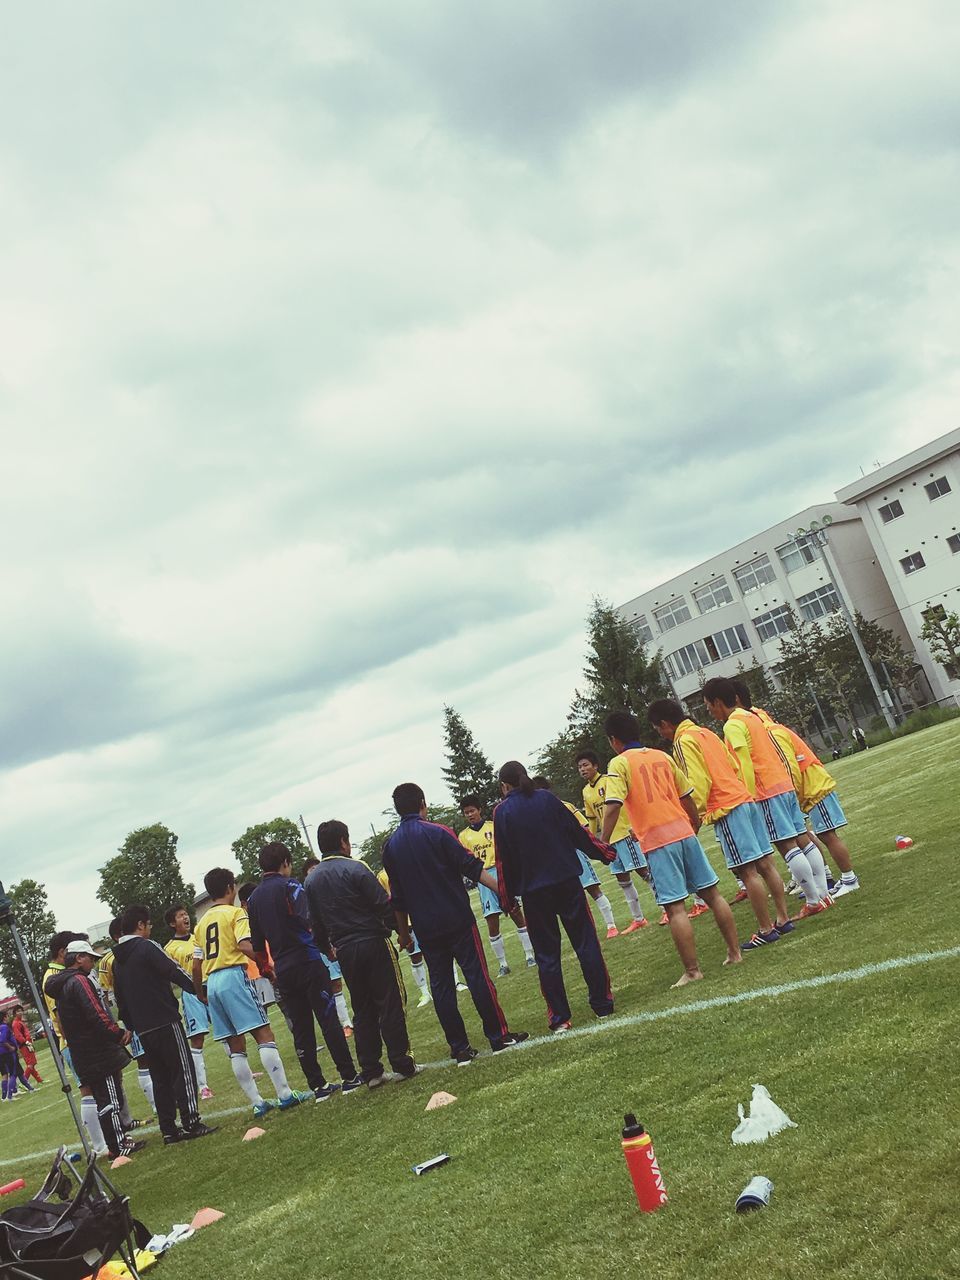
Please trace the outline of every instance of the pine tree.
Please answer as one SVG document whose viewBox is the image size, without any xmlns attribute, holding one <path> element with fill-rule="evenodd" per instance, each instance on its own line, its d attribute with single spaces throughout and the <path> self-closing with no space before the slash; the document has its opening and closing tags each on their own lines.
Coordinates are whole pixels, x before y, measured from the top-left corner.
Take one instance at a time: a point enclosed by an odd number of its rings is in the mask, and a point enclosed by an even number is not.
<svg viewBox="0 0 960 1280">
<path fill-rule="evenodd" d="M 587 621 L 590 646 L 584 671 L 585 691 L 576 693 L 568 719 L 571 727 L 591 742 L 599 738 L 607 746 L 602 727 L 606 715 L 613 711 L 628 711 L 635 715 L 639 723 L 641 739 L 652 745 L 662 745 L 648 724 L 647 709 L 652 700 L 672 694 L 663 670 L 661 651 L 648 658 L 645 644 L 636 631 L 626 625 L 615 609 L 601 599 L 595 599 Z"/>
<path fill-rule="evenodd" d="M 473 735 L 461 716 L 453 707 L 444 706 L 445 748 L 447 763 L 442 772 L 455 802 L 459 804 L 463 797 L 472 793 L 478 794 L 489 807 L 499 800 L 499 788 L 491 763 L 479 748 Z"/>
</svg>

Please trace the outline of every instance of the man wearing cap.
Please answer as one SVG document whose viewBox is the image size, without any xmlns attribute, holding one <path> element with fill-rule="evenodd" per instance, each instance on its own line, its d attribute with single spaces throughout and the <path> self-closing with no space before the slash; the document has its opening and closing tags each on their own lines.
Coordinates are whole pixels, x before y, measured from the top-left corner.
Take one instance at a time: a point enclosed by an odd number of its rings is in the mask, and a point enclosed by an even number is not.
<svg viewBox="0 0 960 1280">
<path fill-rule="evenodd" d="M 64 969 L 50 976 L 44 984 L 44 992 L 55 1001 L 61 1028 L 69 1045 L 74 1069 L 82 1084 L 89 1088 L 96 1102 L 98 1114 L 111 1159 L 121 1155 L 128 1156 L 146 1146 L 145 1142 L 128 1140 L 121 1123 L 122 1097 L 121 1072 L 131 1059 L 123 1047 L 131 1040 L 131 1033 L 118 1026 L 109 1015 L 100 997 L 99 989 L 89 976 L 102 956 L 86 940 L 69 941 L 64 952 Z"/>
</svg>

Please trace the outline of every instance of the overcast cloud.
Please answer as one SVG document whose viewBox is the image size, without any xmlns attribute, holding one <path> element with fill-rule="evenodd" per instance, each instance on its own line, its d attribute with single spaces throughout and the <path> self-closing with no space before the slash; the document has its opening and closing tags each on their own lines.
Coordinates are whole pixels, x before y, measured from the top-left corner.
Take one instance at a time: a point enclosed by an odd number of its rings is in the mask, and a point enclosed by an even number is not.
<svg viewBox="0 0 960 1280">
<path fill-rule="evenodd" d="M 584 616 L 595 593 L 617 603 L 812 502 L 829 500 L 838 485 L 955 425 L 958 349 L 960 14 L 951 0 L 806 4 L 531 0 L 527 4 L 239 2 L 76 5 L 65 1 L 9 10 L 0 69 L 0 408 L 4 453 L 0 826 L 3 880 L 44 879 L 61 923 L 84 927 L 107 914 L 95 900 L 98 868 L 132 828 L 161 819 L 178 832 L 185 870 L 197 883 L 247 825 L 281 813 L 344 817 L 361 840 L 399 780 L 414 778 L 442 800 L 441 706 L 456 704 L 493 760 L 528 755 L 560 728 L 581 666 Z"/>
</svg>

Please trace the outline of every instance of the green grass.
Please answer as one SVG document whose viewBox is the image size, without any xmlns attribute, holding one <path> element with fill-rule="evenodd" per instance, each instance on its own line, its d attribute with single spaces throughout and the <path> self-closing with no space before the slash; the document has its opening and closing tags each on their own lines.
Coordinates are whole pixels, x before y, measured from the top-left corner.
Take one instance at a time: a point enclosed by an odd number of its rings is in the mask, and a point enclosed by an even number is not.
<svg viewBox="0 0 960 1280">
<path fill-rule="evenodd" d="M 720 1276 L 943 1277 L 960 1275 L 960 1228 L 954 1204 L 960 1171 L 956 1124 L 960 1103 L 955 1057 L 960 1030 L 955 993 L 957 959 L 942 960 L 864 978 L 562 1039 L 474 1063 L 428 1071 L 412 1082 L 268 1118 L 265 1138 L 243 1145 L 248 1116 L 225 1116 L 215 1138 L 167 1150 L 158 1141 L 115 1176 L 150 1229 L 164 1230 L 208 1204 L 228 1217 L 174 1250 L 162 1265 L 167 1280 L 203 1275 L 356 1278 L 382 1274 L 415 1278 L 652 1275 L 659 1278 Z M 853 968 L 887 958 L 960 945 L 960 923 L 952 906 L 955 796 L 960 788 L 960 724 L 953 721 L 839 762 L 834 766 L 849 819 L 849 840 L 864 889 L 734 969 L 721 969 L 722 944 L 709 916 L 694 923 L 707 980 L 678 993 L 667 989 L 680 970 L 667 931 L 656 927 L 604 945 L 620 1014 L 667 1010 L 715 997 Z M 71 1137 L 62 1102 L 49 1087 L 0 1111 L 2 1180 L 23 1176 L 34 1190 L 50 1161 L 24 1157 Z M 654 1216 L 638 1213 L 618 1144 L 623 1111 L 634 1109 L 653 1136 L 671 1202 Z M 755 1082 L 762 1082 L 799 1125 L 759 1146 L 733 1147 L 729 1136 Z M 527 972 L 511 925 L 504 931 L 514 973 L 497 985 L 511 1025 L 540 1033 L 546 1022 L 534 972 Z M 431 1008 L 409 1012 L 413 1047 L 420 1061 L 440 1060 L 445 1048 Z M 209 1046 L 206 1059 L 216 1097 L 204 1110 L 219 1111 L 242 1101 L 221 1051 Z M 770 1209 L 742 1218 L 732 1213 L 735 1196 L 756 1172 L 776 1183 Z M 566 971 L 577 1027 L 594 1025 L 573 959 Z M 444 1150 L 452 1163 L 418 1179 L 410 1166 Z M 456 1105 L 425 1114 L 427 1099 L 440 1088 L 457 1095 Z M 277 1017 L 278 1039 L 293 1080 L 298 1074 L 289 1037 Z M 903 831 L 917 842 L 908 853 L 895 852 L 892 838 Z M 144 1115 L 145 1103 L 128 1071 L 133 1108 Z M 622 896 L 611 881 L 609 894 L 619 919 L 625 915 Z M 461 1002 L 478 1044 L 484 1043 L 472 1008 Z M 745 936 L 751 921 L 745 904 L 735 908 Z"/>
</svg>

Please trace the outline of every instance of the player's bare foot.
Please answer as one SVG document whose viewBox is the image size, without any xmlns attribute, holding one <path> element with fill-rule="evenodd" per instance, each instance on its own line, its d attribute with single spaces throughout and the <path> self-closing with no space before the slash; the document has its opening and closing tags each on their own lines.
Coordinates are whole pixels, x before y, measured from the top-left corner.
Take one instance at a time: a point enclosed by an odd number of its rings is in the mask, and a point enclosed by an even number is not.
<svg viewBox="0 0 960 1280">
<path fill-rule="evenodd" d="M 742 954 L 739 950 L 734 954 L 730 954 L 722 963 L 725 965 L 737 964 L 742 962 Z"/>
<path fill-rule="evenodd" d="M 689 973 L 685 972 L 670 988 L 675 989 L 680 988 L 694 981 L 702 980 L 704 976 L 702 972 L 698 970 L 693 973 Z"/>
</svg>

